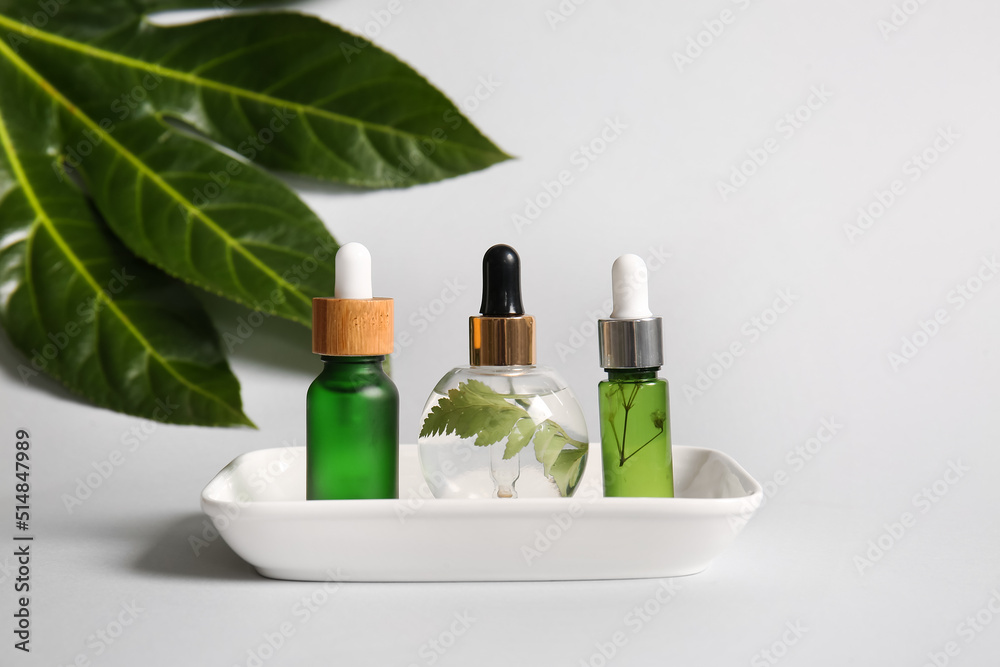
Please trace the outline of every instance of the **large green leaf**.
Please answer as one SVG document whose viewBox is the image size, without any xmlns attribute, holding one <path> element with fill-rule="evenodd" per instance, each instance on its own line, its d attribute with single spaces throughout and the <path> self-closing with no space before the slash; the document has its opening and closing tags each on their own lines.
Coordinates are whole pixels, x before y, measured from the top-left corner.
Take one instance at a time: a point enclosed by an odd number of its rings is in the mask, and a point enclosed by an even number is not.
<svg viewBox="0 0 1000 667">
<path fill-rule="evenodd" d="M 53 171 L 61 173 L 56 160 L 64 161 L 81 176 L 100 211 L 116 234 L 139 256 L 186 281 L 249 306 L 309 324 L 312 297 L 331 293 L 334 279 L 333 258 L 337 246 L 321 222 L 283 183 L 252 166 L 218 151 L 200 140 L 168 128 L 157 114 L 130 113 L 127 104 L 111 92 L 117 84 L 103 83 L 98 96 L 81 89 L 82 81 L 73 82 L 69 91 L 87 102 L 74 103 L 11 48 L 0 43 L 0 54 L 11 70 L 32 83 L 31 94 L 48 98 L 56 114 L 59 133 L 48 148 Z M 38 132 L 36 118 L 26 118 L 10 125 L 13 136 Z M 135 102 L 139 92 L 157 87 L 157 79 L 152 75 L 129 88 L 128 103 Z M 95 100 L 108 101 L 114 100 L 100 116 Z M 38 195 L 43 200 L 49 193 L 42 188 Z"/>
<path fill-rule="evenodd" d="M 396 58 L 318 19 L 292 13 L 233 15 L 168 29 L 151 24 L 126 0 L 68 2 L 34 27 L 11 17 L 38 6 L 26 0 L 0 0 L 0 30 L 5 30 L 8 47 L 2 55 L 46 92 L 59 108 L 64 140 L 49 151 L 79 172 L 106 221 L 133 252 L 179 278 L 242 303 L 304 323 L 310 321 L 310 298 L 332 292 L 334 243 L 322 223 L 285 185 L 246 163 L 168 125 L 167 118 L 179 118 L 247 160 L 284 170 L 366 186 L 402 185 L 437 180 L 490 165 L 507 157 L 472 126 L 441 93 Z M 197 3 L 165 1 L 146 3 L 156 8 Z M 30 122 L 12 133 L 34 131 Z"/>
<path fill-rule="evenodd" d="M 30 383 L 41 371 L 58 378 L 71 390 L 104 407 L 168 422 L 213 425 L 252 424 L 242 411 L 238 383 L 230 371 L 206 313 L 181 284 L 136 259 L 103 225 L 81 192 L 54 171 L 46 152 L 60 134 L 59 111 L 9 59 L 0 58 L 0 79 L 5 83 L 0 101 L 0 321 L 15 345 L 29 357 L 17 369 L 22 379 Z M 35 132 L 14 134 L 10 129 L 34 121 Z"/>
<path fill-rule="evenodd" d="M 240 409 L 238 387 L 219 351 L 216 335 L 197 302 L 179 286 L 145 262 L 187 282 L 254 308 L 308 324 L 311 297 L 333 293 L 335 242 L 321 222 L 286 185 L 255 165 L 367 187 L 401 186 L 429 182 L 483 168 L 508 158 L 465 119 L 450 101 L 406 65 L 367 42 L 319 20 L 294 13 L 219 13 L 207 21 L 167 28 L 151 24 L 146 13 L 163 10 L 219 7 L 220 3 L 200 0 L 0 0 L 0 112 L 5 138 L 0 180 L 3 277 L 0 320 L 17 346 L 29 356 L 64 326 L 77 325 L 71 305 L 88 290 L 105 308 L 43 369 L 99 404 L 150 417 L 157 398 L 183 397 L 186 406 L 171 413 L 170 421 L 211 424 L 247 423 Z M 120 294 L 101 293 L 102 273 L 113 264 L 142 276 Z M 262 6 L 266 0 L 244 0 L 220 5 Z M 104 371 L 101 381 L 89 382 L 87 372 Z"/>
<path fill-rule="evenodd" d="M 148 103 L 133 114 L 161 113 L 176 116 L 223 145 L 263 165 L 280 170 L 368 187 L 404 186 L 435 181 L 487 167 L 510 157 L 482 135 L 447 98 L 414 70 L 366 40 L 313 17 L 292 13 L 240 13 L 180 26 L 164 27 L 151 24 L 126 1 L 71 0 L 66 7 L 83 4 L 75 13 L 60 10 L 39 31 L 23 24 L 4 5 L 33 6 L 32 1 L 0 1 L 0 28 L 25 40 L 16 44 L 23 57 L 67 97 L 98 119 L 108 111 L 108 103 L 153 76 L 163 79 L 148 93 Z M 100 7 L 96 21 L 104 32 L 88 31 L 85 10 Z M 295 119 L 277 132 L 269 131 L 275 117 Z M 95 85 L 113 95 L 93 95 Z M 191 7 L 195 2 L 163 3 Z"/>
</svg>

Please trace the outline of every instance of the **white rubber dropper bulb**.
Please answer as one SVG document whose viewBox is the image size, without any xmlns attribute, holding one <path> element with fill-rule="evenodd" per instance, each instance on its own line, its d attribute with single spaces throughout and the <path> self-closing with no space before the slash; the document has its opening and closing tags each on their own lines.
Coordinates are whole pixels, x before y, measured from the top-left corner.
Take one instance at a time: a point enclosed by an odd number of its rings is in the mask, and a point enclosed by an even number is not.
<svg viewBox="0 0 1000 667">
<path fill-rule="evenodd" d="M 371 254 L 365 246 L 356 242 L 344 244 L 337 252 L 335 260 L 335 279 L 334 298 L 345 299 L 372 299 L 371 262 Z"/>
<path fill-rule="evenodd" d="M 613 309 L 610 317 L 614 319 L 632 319 L 647 318 L 652 316 L 648 303 L 648 274 L 646 266 L 642 258 L 634 254 L 625 254 L 616 259 L 612 268 Z"/>
</svg>

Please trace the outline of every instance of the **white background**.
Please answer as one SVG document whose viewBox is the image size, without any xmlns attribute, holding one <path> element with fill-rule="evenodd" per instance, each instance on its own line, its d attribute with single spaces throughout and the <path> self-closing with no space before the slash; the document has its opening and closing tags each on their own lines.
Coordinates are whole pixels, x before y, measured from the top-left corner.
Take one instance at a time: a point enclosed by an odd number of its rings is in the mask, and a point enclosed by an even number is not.
<svg viewBox="0 0 1000 667">
<path fill-rule="evenodd" d="M 290 610 L 317 585 L 261 580 L 219 540 L 195 556 L 187 540 L 205 529 L 197 495 L 216 471 L 241 451 L 303 442 L 304 391 L 319 369 L 303 327 L 273 320 L 262 325 L 231 357 L 255 431 L 159 426 L 78 403 L 51 381 L 19 382 L 16 353 L 3 341 L 3 438 L 22 426 L 32 430 L 35 486 L 34 639 L 30 658 L 11 650 L 12 578 L 3 569 L 2 664 L 154 664 L 238 665 L 287 619 L 297 632 L 265 665 L 427 665 L 425 643 L 448 630 L 456 612 L 477 619 L 436 665 L 579 665 L 621 629 L 629 639 L 609 665 L 771 665 L 759 652 L 782 640 L 788 623 L 806 628 L 802 638 L 778 651 L 787 665 L 922 665 L 954 640 L 950 665 L 994 665 L 1000 648 L 1000 570 L 997 502 L 1000 279 L 987 280 L 961 308 L 955 292 L 1000 252 L 997 193 L 1000 102 L 999 5 L 988 0 L 904 2 L 914 14 L 887 35 L 878 26 L 893 15 L 893 0 L 650 2 L 589 0 L 553 27 L 546 15 L 556 0 L 490 3 L 402 0 L 402 11 L 373 33 L 375 42 L 409 62 L 461 105 L 481 130 L 517 159 L 476 174 L 409 190 L 359 193 L 294 182 L 340 242 L 365 242 L 374 256 L 376 293 L 396 298 L 396 330 L 413 340 L 395 359 L 403 441 L 415 441 L 422 402 L 443 372 L 467 361 L 467 318 L 478 310 L 482 251 L 495 242 L 511 243 L 521 252 L 525 307 L 538 319 L 538 361 L 558 368 L 578 394 L 596 440 L 597 341 L 589 326 L 610 294 L 610 263 L 623 252 L 670 254 L 649 279 L 653 311 L 663 316 L 674 442 L 723 449 L 769 489 L 765 505 L 733 546 L 704 573 L 678 581 L 679 593 L 636 633 L 622 623 L 627 613 L 651 599 L 660 581 L 529 584 L 344 585 L 304 624 Z M 83 505 L 68 513 L 61 499 L 135 430 L 140 444 Z M 303 9 L 359 32 L 386 0 L 305 3 Z M 511 220 L 565 168 L 574 180 L 531 224 L 518 230 Z M 844 230 L 898 178 L 904 188 L 880 218 L 852 240 Z M 725 201 L 718 187 L 770 138 L 778 149 Z M 599 136 L 610 118 L 626 127 L 583 172 L 573 160 L 578 150 Z M 92 638 L 132 600 L 145 610 L 109 647 Z M 734 20 L 680 69 L 675 58 L 725 9 Z M 787 457 L 817 433 L 824 418 L 843 426 L 807 463 Z M 791 292 L 794 304 L 754 340 L 746 333 L 781 292 Z M 234 332 L 246 311 L 212 300 L 221 331 Z M 737 340 L 746 351 L 725 369 L 711 366 Z M 906 363 L 892 363 L 905 338 L 923 345 Z M 914 335 L 941 308 L 946 319 L 933 336 Z M 934 162 L 915 179 L 912 159 L 927 150 Z M 456 281 L 462 293 L 448 306 L 434 301 Z M 10 505 L 10 456 L 3 456 L 5 507 Z M 792 134 L 779 121 L 797 111 L 803 120 Z M 829 91 L 827 101 L 803 109 L 814 89 Z M 889 530 L 907 511 L 915 520 L 894 537 Z M 953 135 L 945 153 L 932 149 L 940 131 Z M 967 470 L 953 484 L 942 480 L 951 465 Z M 938 483 L 933 502 L 916 497 Z"/>
</svg>

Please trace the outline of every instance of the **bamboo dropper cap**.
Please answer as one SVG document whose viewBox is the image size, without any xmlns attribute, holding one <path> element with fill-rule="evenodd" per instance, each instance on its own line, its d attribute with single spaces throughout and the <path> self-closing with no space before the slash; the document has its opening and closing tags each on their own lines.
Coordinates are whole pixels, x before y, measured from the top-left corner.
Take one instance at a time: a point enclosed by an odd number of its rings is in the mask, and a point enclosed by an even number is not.
<svg viewBox="0 0 1000 667">
<path fill-rule="evenodd" d="M 333 298 L 313 298 L 312 303 L 312 347 L 314 353 L 329 356 L 362 356 L 391 354 L 393 350 L 393 300 L 389 298 L 373 298 L 371 283 L 371 256 L 366 247 L 358 243 L 348 243 L 338 250 L 335 261 L 335 286 Z"/>
</svg>

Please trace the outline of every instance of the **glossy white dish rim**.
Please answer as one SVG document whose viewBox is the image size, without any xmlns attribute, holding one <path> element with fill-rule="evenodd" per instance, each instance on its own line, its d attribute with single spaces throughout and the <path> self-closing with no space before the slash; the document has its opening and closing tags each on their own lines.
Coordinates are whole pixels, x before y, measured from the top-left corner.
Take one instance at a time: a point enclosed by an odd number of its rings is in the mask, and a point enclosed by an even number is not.
<svg viewBox="0 0 1000 667">
<path fill-rule="evenodd" d="M 583 502 L 591 506 L 588 511 L 623 513 L 697 515 L 729 514 L 736 508 L 756 508 L 764 495 L 760 484 L 729 455 L 714 449 L 688 446 L 673 446 L 673 457 L 715 457 L 722 461 L 739 482 L 745 492 L 743 496 L 715 497 L 636 498 L 583 498 L 579 495 L 565 498 L 520 498 L 507 500 L 487 499 L 442 499 L 420 496 L 410 498 L 359 500 L 280 500 L 236 499 L 227 486 L 227 481 L 240 466 L 251 465 L 254 459 L 266 460 L 276 458 L 276 452 L 297 451 L 296 456 L 304 456 L 304 447 L 285 447 L 256 450 L 239 455 L 216 475 L 201 492 L 201 506 L 207 511 L 209 507 L 233 504 L 241 505 L 241 512 L 253 511 L 263 514 L 295 512 L 310 515 L 330 513 L 339 517 L 349 517 L 391 511 L 414 500 L 423 502 L 419 512 L 425 516 L 464 516 L 469 514 L 502 515 L 535 514 L 540 511 L 549 512 Z"/>
</svg>

